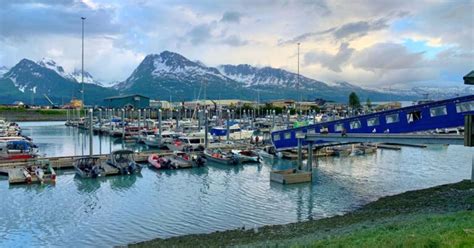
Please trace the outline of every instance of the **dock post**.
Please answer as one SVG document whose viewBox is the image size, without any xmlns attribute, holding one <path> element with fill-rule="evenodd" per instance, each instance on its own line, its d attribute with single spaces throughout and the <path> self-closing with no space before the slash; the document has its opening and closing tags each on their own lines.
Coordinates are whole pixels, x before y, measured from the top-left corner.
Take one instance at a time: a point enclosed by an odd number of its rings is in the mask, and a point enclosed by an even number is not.
<svg viewBox="0 0 474 248">
<path fill-rule="evenodd" d="M 298 162 L 297 160 L 298 169 L 301 170 L 302 168 L 302 143 L 301 138 L 297 138 L 298 144 Z"/>
<path fill-rule="evenodd" d="M 141 109 L 138 109 L 138 128 L 140 131 L 141 127 L 141 123 L 142 119 L 141 114 Z"/>
<path fill-rule="evenodd" d="M 226 140 L 229 141 L 230 139 L 230 111 L 231 110 L 227 109 L 227 116 L 226 131 Z"/>
<path fill-rule="evenodd" d="M 160 108 L 158 111 L 158 126 L 160 139 L 161 139 L 162 131 L 162 111 Z"/>
<path fill-rule="evenodd" d="M 307 171 L 312 172 L 312 167 L 313 151 L 313 142 L 308 142 L 308 153 L 307 164 L 306 168 L 307 166 Z"/>
<path fill-rule="evenodd" d="M 90 156 L 93 156 L 93 111 L 92 107 L 89 111 L 89 151 Z"/>
<path fill-rule="evenodd" d="M 200 132 L 201 128 L 201 110 L 198 109 L 197 113 L 198 125 L 198 129 Z"/>
<path fill-rule="evenodd" d="M 125 135 L 125 109 L 122 109 L 122 149 L 124 149 Z"/>
<path fill-rule="evenodd" d="M 474 156 L 473 154 L 472 162 L 471 177 L 471 182 L 474 182 Z"/>
<path fill-rule="evenodd" d="M 274 109 L 272 112 L 272 130 L 276 129 L 275 128 L 275 116 L 276 112 Z"/>
<path fill-rule="evenodd" d="M 287 113 L 287 129 L 289 129 L 290 125 L 290 111 L 288 108 Z"/>
<path fill-rule="evenodd" d="M 207 118 L 208 112 L 206 108 L 205 113 L 205 121 L 204 119 L 205 125 L 205 147 L 207 150 L 208 144 L 208 116 Z"/>
<path fill-rule="evenodd" d="M 176 130 L 178 130 L 179 124 L 180 115 L 181 115 L 179 108 L 177 109 L 176 120 Z"/>
</svg>

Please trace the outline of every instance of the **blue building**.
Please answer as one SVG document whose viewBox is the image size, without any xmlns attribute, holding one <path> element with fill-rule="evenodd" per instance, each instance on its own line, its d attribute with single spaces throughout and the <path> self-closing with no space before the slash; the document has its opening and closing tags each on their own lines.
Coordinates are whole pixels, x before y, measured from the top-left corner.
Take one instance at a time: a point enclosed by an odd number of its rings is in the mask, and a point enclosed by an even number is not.
<svg viewBox="0 0 474 248">
<path fill-rule="evenodd" d="M 150 98 L 147 97 L 142 95 L 136 94 L 132 94 L 134 95 L 125 95 L 117 96 L 106 98 L 104 100 L 104 107 L 111 108 L 129 108 L 140 109 L 149 108 L 150 104 Z"/>
</svg>

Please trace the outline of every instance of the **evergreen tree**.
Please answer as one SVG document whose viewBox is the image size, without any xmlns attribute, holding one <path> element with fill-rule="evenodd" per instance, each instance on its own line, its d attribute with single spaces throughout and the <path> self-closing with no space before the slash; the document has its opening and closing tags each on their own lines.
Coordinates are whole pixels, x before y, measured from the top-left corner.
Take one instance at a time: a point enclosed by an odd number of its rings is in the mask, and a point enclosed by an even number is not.
<svg viewBox="0 0 474 248">
<path fill-rule="evenodd" d="M 359 98 L 355 92 L 351 92 L 351 94 L 349 96 L 349 105 L 352 109 L 357 110 L 355 109 L 360 109 L 361 106 Z"/>
</svg>

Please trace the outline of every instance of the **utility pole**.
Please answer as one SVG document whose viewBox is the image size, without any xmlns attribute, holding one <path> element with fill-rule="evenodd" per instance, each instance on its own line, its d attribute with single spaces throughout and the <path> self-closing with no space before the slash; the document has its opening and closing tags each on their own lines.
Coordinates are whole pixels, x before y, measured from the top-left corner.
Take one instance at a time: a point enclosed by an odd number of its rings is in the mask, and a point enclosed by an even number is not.
<svg viewBox="0 0 474 248">
<path fill-rule="evenodd" d="M 300 55 L 300 44 L 298 41 L 297 46 L 298 48 L 297 53 L 298 51 L 297 60 L 297 90 L 300 95 L 299 104 L 299 109 L 296 111 L 301 110 L 302 95 L 300 87 L 300 67 L 299 69 L 300 63 L 299 59 Z"/>
<path fill-rule="evenodd" d="M 81 17 L 82 25 L 82 63 L 81 76 L 82 92 L 82 103 L 83 107 L 85 106 L 84 97 L 84 20 L 86 19 L 85 17 Z"/>
</svg>

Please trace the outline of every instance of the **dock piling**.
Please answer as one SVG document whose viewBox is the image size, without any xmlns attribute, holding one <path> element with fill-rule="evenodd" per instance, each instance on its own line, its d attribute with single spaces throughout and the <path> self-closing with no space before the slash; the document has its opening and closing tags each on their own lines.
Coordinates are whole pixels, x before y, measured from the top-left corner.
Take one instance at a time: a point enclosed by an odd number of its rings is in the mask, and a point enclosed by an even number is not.
<svg viewBox="0 0 474 248">
<path fill-rule="evenodd" d="M 92 107 L 89 111 L 89 152 L 90 156 L 93 156 L 93 111 Z"/>
<path fill-rule="evenodd" d="M 204 119 L 205 125 L 205 147 L 207 150 L 208 144 L 208 116 L 207 118 L 208 112 L 206 108 L 205 113 L 205 121 Z"/>
</svg>

